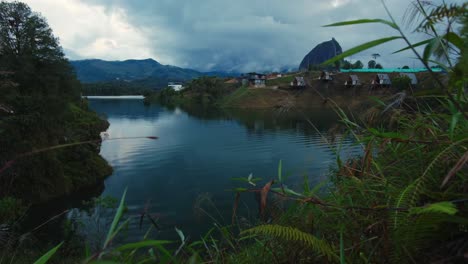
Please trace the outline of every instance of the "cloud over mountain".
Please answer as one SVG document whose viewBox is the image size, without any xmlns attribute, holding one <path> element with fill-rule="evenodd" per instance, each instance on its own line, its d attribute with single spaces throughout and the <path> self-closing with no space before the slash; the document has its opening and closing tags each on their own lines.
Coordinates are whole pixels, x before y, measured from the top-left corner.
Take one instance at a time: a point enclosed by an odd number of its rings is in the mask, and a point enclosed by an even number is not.
<svg viewBox="0 0 468 264">
<path fill-rule="evenodd" d="M 151 57 L 165 64 L 170 64 L 202 71 L 219 70 L 229 71 L 276 70 L 286 65 L 297 65 L 308 51 L 316 45 L 333 37 L 337 38 L 345 50 L 363 42 L 395 34 L 391 29 L 383 25 L 367 25 L 336 28 L 323 28 L 322 25 L 339 21 L 362 18 L 387 18 L 385 11 L 378 0 L 293 0 L 288 2 L 277 0 L 263 0 L 255 1 L 239 0 L 235 1 L 225 0 L 159 0 L 155 1 L 129 0 L 27 0 L 34 10 L 41 12 L 48 20 L 70 57 L 89 58 L 98 58 L 111 60 L 138 59 Z M 376 52 L 381 54 L 380 62 L 386 66 L 400 66 L 411 63 L 407 57 L 413 56 L 409 53 L 390 56 L 391 52 L 395 51 L 395 44 L 383 46 L 353 57 L 351 61 L 359 59 L 367 63 L 371 54 Z M 409 4 L 409 0 L 393 0 L 386 3 L 399 21 Z"/>
</svg>

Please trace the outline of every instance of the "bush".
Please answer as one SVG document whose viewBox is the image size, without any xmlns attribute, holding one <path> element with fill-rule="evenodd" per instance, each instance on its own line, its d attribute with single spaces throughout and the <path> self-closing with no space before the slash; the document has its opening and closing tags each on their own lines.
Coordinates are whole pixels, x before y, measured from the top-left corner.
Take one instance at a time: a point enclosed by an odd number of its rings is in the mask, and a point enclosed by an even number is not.
<svg viewBox="0 0 468 264">
<path fill-rule="evenodd" d="M 397 77 L 392 80 L 393 86 L 399 90 L 405 90 L 411 87 L 411 79 L 407 76 L 400 76 L 398 77 Z"/>
</svg>

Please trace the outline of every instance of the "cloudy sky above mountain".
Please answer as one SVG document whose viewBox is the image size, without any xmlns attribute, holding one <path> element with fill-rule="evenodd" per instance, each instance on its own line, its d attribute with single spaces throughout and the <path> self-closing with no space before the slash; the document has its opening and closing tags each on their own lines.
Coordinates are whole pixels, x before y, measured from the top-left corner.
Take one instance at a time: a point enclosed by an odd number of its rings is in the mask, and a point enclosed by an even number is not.
<svg viewBox="0 0 468 264">
<path fill-rule="evenodd" d="M 379 0 L 234 0 L 156 0 L 152 1 L 140 0 L 22 0 L 47 19 L 54 32 L 60 39 L 61 44 L 70 59 L 96 58 L 108 60 L 117 60 L 153 58 L 161 63 L 205 71 L 213 70 L 252 71 L 277 70 L 285 66 L 297 67 L 302 59 L 315 45 L 335 37 L 344 49 L 349 49 L 363 42 L 397 34 L 385 25 L 368 25 L 328 28 L 320 26 L 339 21 L 363 18 L 388 18 Z M 351 61 L 361 60 L 366 64 L 373 52 L 383 55 L 378 59 L 385 67 L 418 66 L 411 53 L 391 54 L 394 50 L 404 46 L 404 42 L 394 42 L 351 57 Z M 397 21 L 402 21 L 410 0 L 387 0 L 388 6 Z M 412 39 L 416 41 L 422 36 L 412 34 Z M 464 2 L 454 0 L 446 2 Z"/>
</svg>

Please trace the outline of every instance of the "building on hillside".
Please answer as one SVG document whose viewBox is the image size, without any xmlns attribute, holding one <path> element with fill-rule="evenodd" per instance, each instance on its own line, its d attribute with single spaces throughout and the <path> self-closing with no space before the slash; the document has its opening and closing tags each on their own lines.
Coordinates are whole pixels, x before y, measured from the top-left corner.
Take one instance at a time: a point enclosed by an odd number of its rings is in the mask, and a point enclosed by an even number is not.
<svg viewBox="0 0 468 264">
<path fill-rule="evenodd" d="M 372 86 L 377 87 L 386 87 L 391 86 L 392 83 L 390 78 L 388 74 L 377 74 L 373 80 L 372 79 L 372 83 L 371 81 Z"/>
<path fill-rule="evenodd" d="M 231 78 L 233 79 L 230 79 L 224 82 L 227 84 L 235 84 L 239 83 L 239 80 L 235 78 Z"/>
<path fill-rule="evenodd" d="M 319 77 L 319 80 L 328 81 L 332 81 L 333 79 L 332 74 L 330 72 L 326 71 L 322 71 Z"/>
<path fill-rule="evenodd" d="M 353 87 L 356 86 L 361 85 L 360 79 L 359 79 L 357 75 L 350 75 L 348 79 L 345 83 L 345 86 L 349 87 Z"/>
<path fill-rule="evenodd" d="M 168 85 L 168 87 L 174 90 L 175 91 L 180 91 L 184 89 L 184 87 L 182 83 L 173 82 L 169 82 Z"/>
<path fill-rule="evenodd" d="M 251 87 L 255 87 L 257 88 L 266 86 L 266 75 L 264 74 L 259 74 L 254 72 L 246 74 L 242 78 L 242 83 L 243 85 L 247 85 Z"/>
<path fill-rule="evenodd" d="M 293 80 L 290 84 L 291 87 L 298 88 L 302 88 L 306 86 L 306 81 L 305 83 L 304 77 L 298 77 L 298 76 L 293 79 Z"/>
<path fill-rule="evenodd" d="M 271 80 L 283 77 L 283 74 L 279 73 L 270 73 L 272 74 L 268 74 L 266 77 L 267 80 Z"/>
<path fill-rule="evenodd" d="M 418 81 L 416 75 L 413 73 L 402 73 L 404 72 L 400 73 L 400 77 L 404 77 L 404 76 L 408 77 L 411 81 L 411 85 L 417 85 L 418 83 Z"/>
</svg>

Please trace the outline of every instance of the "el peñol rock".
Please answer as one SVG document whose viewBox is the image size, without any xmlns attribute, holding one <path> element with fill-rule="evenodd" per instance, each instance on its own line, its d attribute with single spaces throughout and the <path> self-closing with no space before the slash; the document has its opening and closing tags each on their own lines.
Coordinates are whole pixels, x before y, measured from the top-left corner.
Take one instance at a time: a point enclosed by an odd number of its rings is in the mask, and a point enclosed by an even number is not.
<svg viewBox="0 0 468 264">
<path fill-rule="evenodd" d="M 300 70 L 306 70 L 310 68 L 310 66 L 318 65 L 333 57 L 342 53 L 342 49 L 338 42 L 333 37 L 332 40 L 324 42 L 318 45 L 307 54 L 302 61 L 299 67 Z"/>
</svg>

